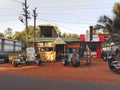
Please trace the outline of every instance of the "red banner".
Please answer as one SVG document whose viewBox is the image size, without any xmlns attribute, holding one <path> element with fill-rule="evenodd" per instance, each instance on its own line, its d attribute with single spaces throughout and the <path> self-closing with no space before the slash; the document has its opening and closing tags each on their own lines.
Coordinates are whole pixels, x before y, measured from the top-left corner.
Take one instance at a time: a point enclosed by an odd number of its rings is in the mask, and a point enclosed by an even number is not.
<svg viewBox="0 0 120 90">
<path fill-rule="evenodd" d="M 80 40 L 81 42 L 85 42 L 85 35 L 83 34 L 80 35 Z"/>
<path fill-rule="evenodd" d="M 99 34 L 99 40 L 100 42 L 104 42 L 105 41 L 104 36 L 103 34 Z"/>
</svg>

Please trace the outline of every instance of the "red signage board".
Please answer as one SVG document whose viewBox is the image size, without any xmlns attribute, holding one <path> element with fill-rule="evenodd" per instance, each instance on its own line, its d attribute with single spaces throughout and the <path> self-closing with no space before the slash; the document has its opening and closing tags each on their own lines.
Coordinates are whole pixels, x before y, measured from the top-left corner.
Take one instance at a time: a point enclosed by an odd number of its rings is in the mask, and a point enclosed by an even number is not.
<svg viewBox="0 0 120 90">
<path fill-rule="evenodd" d="M 80 39 L 81 42 L 85 42 L 85 35 L 83 34 L 81 34 L 79 39 Z"/>
<path fill-rule="evenodd" d="M 99 34 L 99 40 L 100 42 L 104 42 L 105 41 L 104 36 L 103 34 Z"/>
</svg>

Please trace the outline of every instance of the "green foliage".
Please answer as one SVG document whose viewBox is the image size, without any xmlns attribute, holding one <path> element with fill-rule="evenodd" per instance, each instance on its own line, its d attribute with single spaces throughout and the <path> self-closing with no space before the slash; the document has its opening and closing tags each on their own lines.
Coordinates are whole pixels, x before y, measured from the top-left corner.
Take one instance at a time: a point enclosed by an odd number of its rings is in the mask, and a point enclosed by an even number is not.
<svg viewBox="0 0 120 90">
<path fill-rule="evenodd" d="M 0 33 L 0 37 L 4 37 L 4 33 Z"/>
<path fill-rule="evenodd" d="M 97 30 L 101 29 L 105 32 L 103 33 L 107 33 L 108 32 L 109 37 L 108 38 L 108 42 L 112 42 L 116 43 L 119 42 L 115 40 L 117 39 L 112 39 L 115 37 L 119 38 L 117 40 L 120 39 L 120 3 L 115 3 L 113 7 L 113 9 L 114 17 L 112 18 L 107 17 L 109 16 L 104 15 L 99 18 L 98 23 L 99 24 L 96 24 L 94 28 Z"/>
<path fill-rule="evenodd" d="M 69 34 L 66 33 L 64 33 L 60 36 L 63 38 L 79 38 L 79 35 L 75 34 L 67 33 Z"/>
<path fill-rule="evenodd" d="M 15 35 L 14 33 L 13 39 L 16 40 L 24 42 L 26 41 L 26 30 L 25 29 L 21 32 L 15 32 Z M 54 27 L 56 31 L 58 35 L 59 33 L 61 37 L 66 38 L 79 38 L 79 35 L 75 34 L 68 33 L 70 34 L 65 33 L 61 35 L 61 33 L 57 26 L 54 26 Z M 33 39 L 34 37 L 34 27 L 33 26 L 29 26 L 28 29 L 28 39 Z M 40 33 L 40 29 L 39 26 L 52 26 L 54 25 L 47 24 L 43 24 L 45 25 L 38 25 L 36 28 L 36 37 L 40 38 L 39 37 Z"/>
<path fill-rule="evenodd" d="M 23 32 L 15 32 L 15 33 L 13 37 L 14 40 L 16 40 L 20 41 L 25 42 L 25 33 Z"/>
<path fill-rule="evenodd" d="M 13 35 L 13 39 L 18 40 L 24 42 L 26 41 L 26 29 L 25 29 L 21 32 L 15 32 L 14 37 Z M 30 39 L 34 38 L 34 27 L 33 26 L 29 26 L 28 29 L 28 39 Z M 39 37 L 39 27 L 36 27 L 36 37 Z"/>
<path fill-rule="evenodd" d="M 117 18 L 120 19 L 120 3 L 115 3 L 113 9 L 113 11 Z"/>
<path fill-rule="evenodd" d="M 13 33 L 11 28 L 7 28 L 7 31 L 6 29 L 4 33 L 6 38 L 11 39 L 13 38 Z"/>
<path fill-rule="evenodd" d="M 115 3 L 113 8 L 113 12 L 115 16 L 112 18 L 107 17 L 109 16 L 104 15 L 100 17 L 98 21 L 100 23 L 96 25 L 95 28 L 97 29 L 101 29 L 106 30 L 110 33 L 108 34 L 115 34 L 113 33 L 118 34 L 120 35 L 120 3 Z"/>
</svg>

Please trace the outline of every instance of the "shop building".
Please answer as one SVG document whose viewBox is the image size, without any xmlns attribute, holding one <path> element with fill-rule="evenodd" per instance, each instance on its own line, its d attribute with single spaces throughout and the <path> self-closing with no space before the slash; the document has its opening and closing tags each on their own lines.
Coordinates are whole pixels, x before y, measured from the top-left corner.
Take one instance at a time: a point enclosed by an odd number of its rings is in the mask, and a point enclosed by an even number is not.
<svg viewBox="0 0 120 90">
<path fill-rule="evenodd" d="M 88 46 L 91 51 L 91 56 L 92 54 L 93 58 L 101 58 L 102 46 L 103 41 L 104 43 L 104 35 L 102 34 L 92 34 L 92 29 L 91 32 L 88 32 L 88 30 L 85 36 L 85 34 L 81 34 L 80 36 L 80 40 L 81 50 L 84 51 L 84 56 L 86 54 L 85 50 L 86 48 L 86 44 Z"/>
<path fill-rule="evenodd" d="M 59 37 L 59 36 L 56 31 L 54 27 L 52 26 L 40 26 L 40 36 L 38 39 L 37 37 L 35 41 L 34 38 L 30 40 L 29 39 L 29 44 L 33 46 L 35 46 L 36 43 L 36 51 L 40 54 L 42 61 L 54 61 L 58 60 L 57 61 L 61 60 L 61 56 L 67 53 L 67 52 L 71 52 L 71 53 L 76 50 L 78 50 L 80 47 L 80 43 L 79 39 L 71 38 L 63 38 Z"/>
</svg>

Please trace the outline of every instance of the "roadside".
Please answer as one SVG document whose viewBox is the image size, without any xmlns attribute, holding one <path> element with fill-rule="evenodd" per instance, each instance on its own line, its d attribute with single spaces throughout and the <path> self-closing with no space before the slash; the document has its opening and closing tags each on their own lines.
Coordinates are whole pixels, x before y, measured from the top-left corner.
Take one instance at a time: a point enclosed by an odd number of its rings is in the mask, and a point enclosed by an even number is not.
<svg viewBox="0 0 120 90">
<path fill-rule="evenodd" d="M 0 64 L 0 73 L 13 74 L 19 76 L 31 77 L 42 78 L 54 78 L 61 79 L 74 80 L 85 81 L 92 82 L 113 84 L 120 84 L 120 75 L 118 74 L 116 74 L 109 69 L 108 66 L 107 62 L 103 61 L 99 59 L 93 59 L 91 65 L 87 66 L 84 65 L 84 60 L 81 61 L 83 61 L 81 66 L 76 68 L 75 68 L 71 65 L 67 66 L 63 66 L 62 62 L 43 63 L 39 68 L 39 66 L 35 64 L 27 66 L 26 65 L 22 65 L 16 68 L 11 65 L 10 63 L 6 64 Z"/>
</svg>

